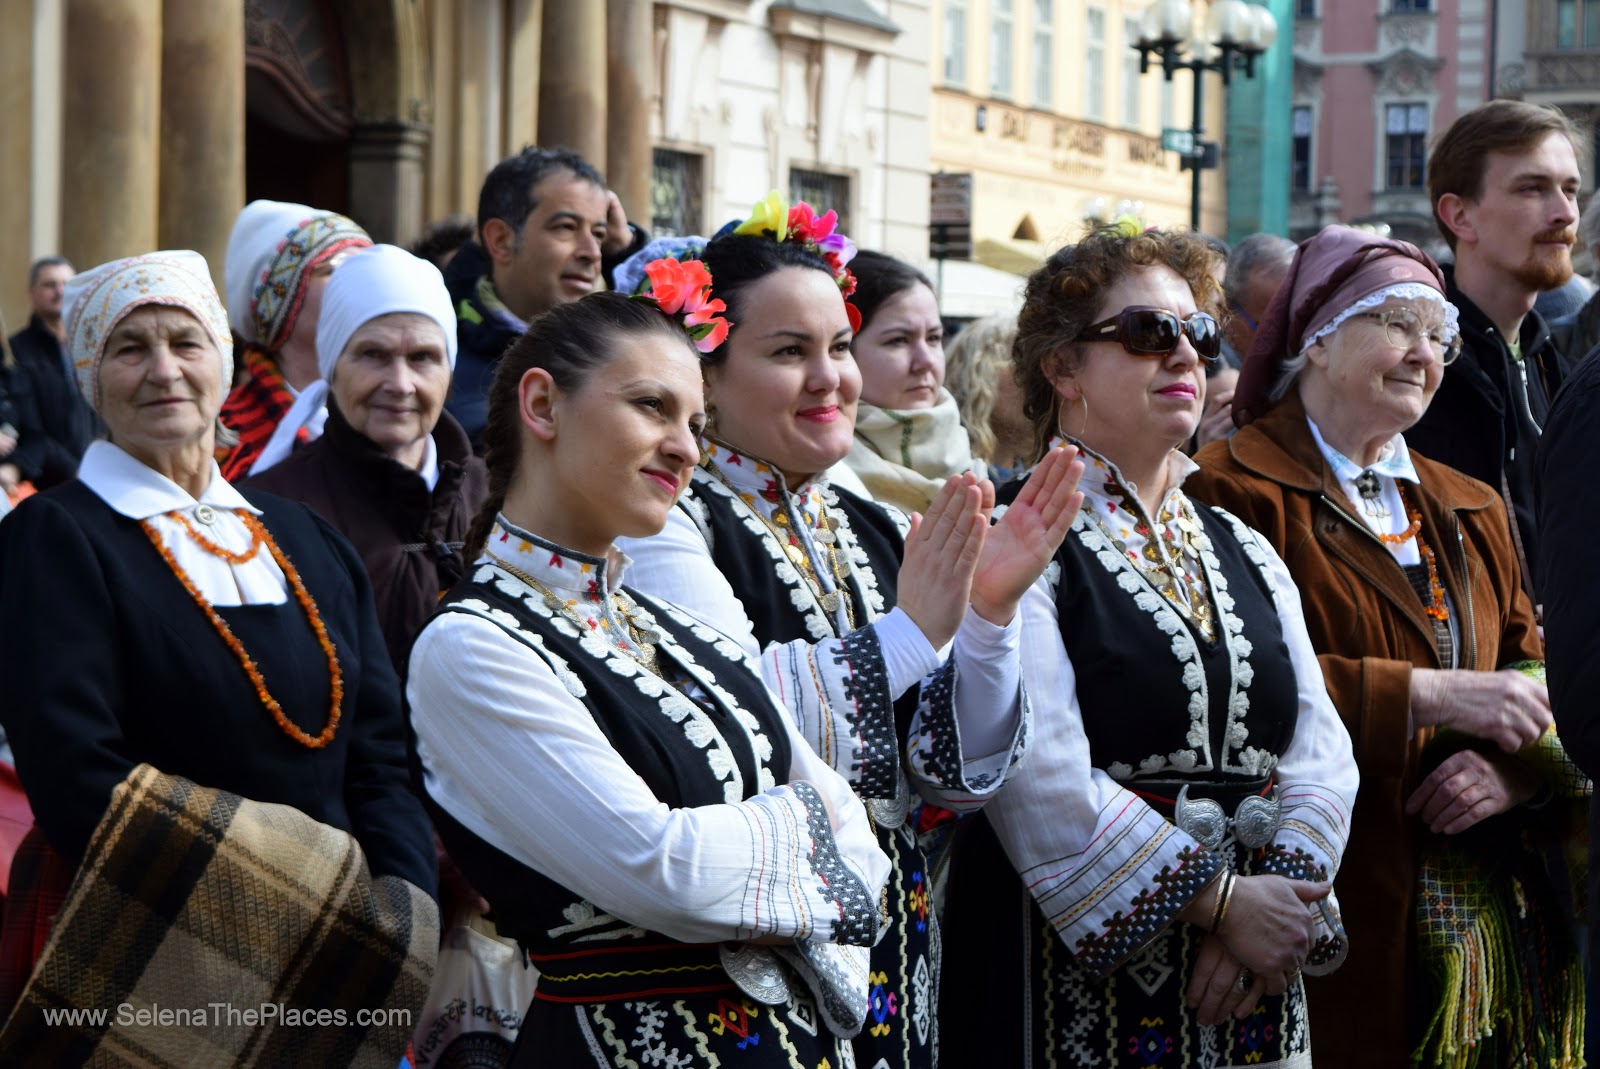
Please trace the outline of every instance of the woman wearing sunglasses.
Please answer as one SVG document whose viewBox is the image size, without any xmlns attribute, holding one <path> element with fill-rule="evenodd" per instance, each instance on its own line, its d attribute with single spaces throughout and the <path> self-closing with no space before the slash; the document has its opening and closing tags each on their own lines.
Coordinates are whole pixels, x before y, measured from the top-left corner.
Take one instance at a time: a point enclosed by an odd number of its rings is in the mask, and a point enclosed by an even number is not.
<svg viewBox="0 0 1600 1069">
<path fill-rule="evenodd" d="M 1529 803 L 1552 797 L 1541 769 L 1567 768 L 1554 735 L 1546 686 L 1520 671 L 1496 671 L 1543 657 L 1498 491 L 1408 450 L 1403 432 L 1420 418 L 1461 345 L 1455 308 L 1447 302 L 1438 266 L 1415 246 L 1331 226 L 1301 245 L 1246 363 L 1233 407 L 1240 433 L 1202 449 L 1191 493 L 1242 517 L 1281 553 L 1307 602 L 1306 621 L 1334 702 L 1355 741 L 1363 783 L 1339 890 L 1353 949 L 1339 975 L 1311 983 L 1320 1059 L 1331 1065 L 1454 1065 L 1471 1050 L 1477 1066 L 1566 1065 L 1580 1048 L 1582 978 L 1536 850 L 1562 822 L 1559 811 L 1525 819 Z M 1446 923 L 1416 924 L 1420 909 Z"/>
<path fill-rule="evenodd" d="M 1110 228 L 1058 252 L 1029 279 L 1015 346 L 1017 373 L 1040 456 L 1065 439 L 1078 447 L 1087 463 L 1084 503 L 1051 568 L 1023 600 L 1023 675 L 1036 712 L 1032 752 L 969 833 L 953 864 L 947 909 L 946 1062 L 955 1065 L 1234 1066 L 1311 1066 L 1303 970 L 1333 968 L 1344 950 L 1335 911 L 1321 908 L 1340 858 L 1357 781 L 1348 737 L 1329 701 L 1302 619 L 1298 594 L 1276 554 L 1238 520 L 1192 501 L 1181 487 L 1194 464 L 1174 447 L 1193 433 L 1205 395 L 1205 362 L 1218 358 L 1217 291 L 1207 247 L 1189 234 Z M 962 975 L 985 977 L 981 985 L 951 982 Z"/>
</svg>

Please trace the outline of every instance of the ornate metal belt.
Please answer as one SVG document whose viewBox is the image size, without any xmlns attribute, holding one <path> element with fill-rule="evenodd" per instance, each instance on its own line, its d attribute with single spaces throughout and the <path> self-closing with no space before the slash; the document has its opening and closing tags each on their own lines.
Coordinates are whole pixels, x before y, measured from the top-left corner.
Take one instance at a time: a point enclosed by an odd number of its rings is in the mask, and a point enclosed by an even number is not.
<svg viewBox="0 0 1600 1069">
<path fill-rule="evenodd" d="M 1180 790 L 1175 804 L 1174 819 L 1177 826 L 1210 851 L 1218 851 L 1231 833 L 1236 842 L 1247 849 L 1259 849 L 1271 843 L 1278 829 L 1281 806 L 1278 787 L 1274 785 L 1266 795 L 1250 795 L 1239 802 L 1232 817 L 1228 816 L 1222 804 L 1212 798 L 1190 799 L 1186 785 Z"/>
</svg>

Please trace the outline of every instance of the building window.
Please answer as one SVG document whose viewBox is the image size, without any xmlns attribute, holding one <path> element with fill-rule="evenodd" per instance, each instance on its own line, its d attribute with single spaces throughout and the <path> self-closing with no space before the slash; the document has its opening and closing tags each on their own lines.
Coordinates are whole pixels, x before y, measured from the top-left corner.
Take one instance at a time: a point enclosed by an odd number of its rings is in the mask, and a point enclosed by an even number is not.
<svg viewBox="0 0 1600 1069">
<path fill-rule="evenodd" d="M 944 8 L 943 41 L 943 70 L 944 80 L 947 84 L 964 86 L 966 82 L 966 57 L 967 13 L 965 0 L 946 0 Z"/>
<path fill-rule="evenodd" d="M 1428 109 L 1426 104 L 1389 104 L 1385 110 L 1387 187 L 1391 189 L 1423 189 L 1428 123 Z"/>
<path fill-rule="evenodd" d="M 1556 47 L 1562 49 L 1591 49 L 1600 48 L 1600 0 L 1564 0 L 1557 0 Z"/>
<path fill-rule="evenodd" d="M 1032 60 L 1033 102 L 1035 106 L 1048 110 L 1053 108 L 1053 0 L 1034 0 L 1032 28 Z"/>
<path fill-rule="evenodd" d="M 1087 10 L 1086 35 L 1084 116 L 1092 121 L 1103 121 L 1105 116 L 1105 71 L 1106 15 L 1104 8 L 1091 6 Z"/>
<path fill-rule="evenodd" d="M 1140 55 L 1134 46 L 1140 36 L 1140 19 L 1127 17 L 1124 21 L 1123 36 L 1123 81 L 1121 109 L 1123 126 L 1130 129 L 1138 129 L 1141 125 L 1141 89 L 1143 82 L 1140 71 Z"/>
<path fill-rule="evenodd" d="M 819 216 L 829 210 L 837 212 L 836 233 L 851 234 L 851 182 L 848 176 L 791 167 L 789 187 L 790 203 L 803 200 L 812 205 Z"/>
<path fill-rule="evenodd" d="M 1316 0 L 1297 0 L 1296 13 L 1297 17 L 1310 19 L 1317 17 L 1316 4 Z"/>
<path fill-rule="evenodd" d="M 1013 0 L 992 0 L 991 15 L 990 86 L 991 95 L 1009 99 L 1012 94 L 1012 84 L 1013 54 L 1012 49 L 1014 20 L 1013 11 Z"/>
<path fill-rule="evenodd" d="M 1432 0 L 1393 0 L 1391 10 L 1398 13 L 1425 12 L 1432 10 Z"/>
<path fill-rule="evenodd" d="M 1292 161 L 1291 188 L 1293 192 L 1302 193 L 1311 191 L 1313 123 L 1311 106 L 1295 106 L 1292 112 Z"/>
<path fill-rule="evenodd" d="M 651 233 L 658 237 L 704 234 L 702 207 L 703 175 L 703 157 L 697 154 L 655 147 L 653 154 L 651 193 Z"/>
</svg>

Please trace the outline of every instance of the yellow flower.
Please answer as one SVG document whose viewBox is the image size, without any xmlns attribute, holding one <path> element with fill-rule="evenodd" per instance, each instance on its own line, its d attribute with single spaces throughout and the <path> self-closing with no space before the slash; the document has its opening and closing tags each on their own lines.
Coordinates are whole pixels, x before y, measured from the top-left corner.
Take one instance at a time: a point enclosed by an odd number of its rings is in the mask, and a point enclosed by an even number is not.
<svg viewBox="0 0 1600 1069">
<path fill-rule="evenodd" d="M 752 208 L 750 216 L 733 231 L 737 235 L 760 235 L 770 232 L 774 241 L 783 242 L 787 237 L 789 212 L 786 200 L 778 191 L 774 190 Z"/>
</svg>

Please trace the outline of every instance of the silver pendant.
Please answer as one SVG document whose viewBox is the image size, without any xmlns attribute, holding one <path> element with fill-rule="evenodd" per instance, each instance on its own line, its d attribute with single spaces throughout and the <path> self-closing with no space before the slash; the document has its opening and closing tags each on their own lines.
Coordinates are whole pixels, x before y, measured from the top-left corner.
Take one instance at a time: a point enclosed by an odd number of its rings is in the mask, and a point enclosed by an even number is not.
<svg viewBox="0 0 1600 1069">
<path fill-rule="evenodd" d="M 1188 795 L 1188 785 L 1181 788 L 1175 804 L 1174 815 L 1177 826 L 1209 851 L 1215 852 L 1224 844 L 1228 828 L 1228 819 L 1221 804 L 1213 799 L 1191 800 Z"/>
<path fill-rule="evenodd" d="M 195 519 L 201 523 L 208 526 L 213 524 L 217 518 L 216 512 L 211 506 L 201 503 L 196 505 L 194 512 Z"/>
<path fill-rule="evenodd" d="M 790 983 L 779 958 L 773 950 L 767 947 L 748 943 L 723 943 L 718 950 L 721 963 L 729 978 L 746 994 L 756 1001 L 768 1005 L 785 1005 L 792 997 Z"/>
<path fill-rule="evenodd" d="M 1233 828 L 1236 841 L 1247 849 L 1253 850 L 1262 848 L 1271 842 L 1278 828 L 1281 805 L 1277 786 L 1273 786 L 1268 795 L 1247 797 L 1238 804 L 1233 820 Z"/>
</svg>

